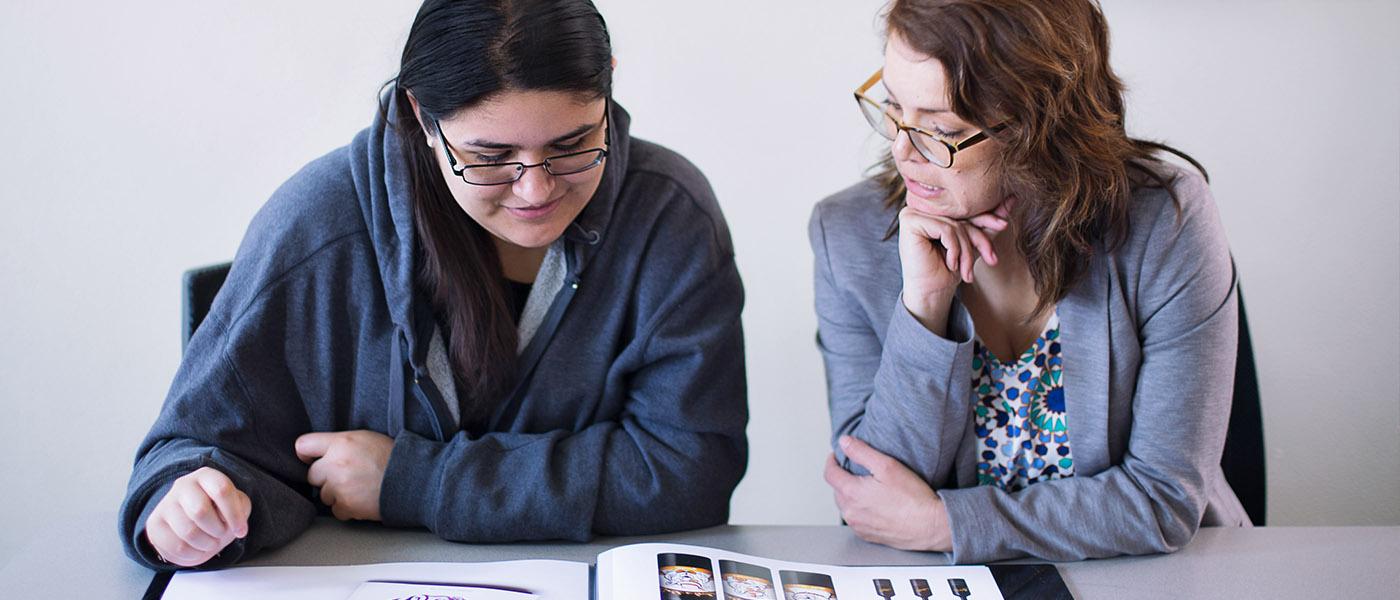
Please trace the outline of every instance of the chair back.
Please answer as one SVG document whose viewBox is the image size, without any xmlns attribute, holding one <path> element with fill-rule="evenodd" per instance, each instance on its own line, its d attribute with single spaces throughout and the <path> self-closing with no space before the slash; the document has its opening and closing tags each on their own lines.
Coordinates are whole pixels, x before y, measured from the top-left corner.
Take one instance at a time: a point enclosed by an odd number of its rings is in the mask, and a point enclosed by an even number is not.
<svg viewBox="0 0 1400 600">
<path fill-rule="evenodd" d="M 228 276 L 232 263 L 226 262 L 186 271 L 183 276 L 182 295 L 182 342 L 181 349 L 183 353 L 195 331 L 207 315 L 219 290 Z"/>
<path fill-rule="evenodd" d="M 1232 405 L 1221 464 L 1226 478 L 1255 525 L 1262 526 L 1266 524 L 1266 466 L 1261 403 L 1258 380 L 1242 290 L 1238 290 L 1238 343 Z"/>
</svg>

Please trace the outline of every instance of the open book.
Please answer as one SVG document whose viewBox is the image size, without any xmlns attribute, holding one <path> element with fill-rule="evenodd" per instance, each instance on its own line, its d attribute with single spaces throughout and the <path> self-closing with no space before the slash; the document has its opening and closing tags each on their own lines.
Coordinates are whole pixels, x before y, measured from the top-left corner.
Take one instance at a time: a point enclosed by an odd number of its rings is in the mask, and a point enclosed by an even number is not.
<svg viewBox="0 0 1400 600">
<path fill-rule="evenodd" d="M 923 566 L 847 567 L 779 561 L 704 547 L 672 544 L 633 544 L 612 549 L 598 555 L 596 568 L 586 563 L 549 560 L 528 560 L 482 563 L 392 563 L 320 567 L 245 567 L 207 572 L 180 572 L 171 577 L 162 597 L 168 600 L 202 599 L 323 600 L 919 600 L 970 598 L 974 600 L 1002 600 L 1002 591 L 988 566 Z M 1058 589 L 1064 588 L 1052 566 L 1026 565 L 1049 570 Z"/>
</svg>

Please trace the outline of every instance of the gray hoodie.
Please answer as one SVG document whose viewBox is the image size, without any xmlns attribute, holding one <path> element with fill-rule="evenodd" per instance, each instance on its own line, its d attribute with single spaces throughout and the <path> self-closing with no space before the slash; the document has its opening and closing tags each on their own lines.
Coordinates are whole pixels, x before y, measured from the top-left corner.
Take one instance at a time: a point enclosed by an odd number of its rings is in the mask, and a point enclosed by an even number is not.
<svg viewBox="0 0 1400 600">
<path fill-rule="evenodd" d="M 585 540 L 594 534 L 635 535 L 704 527 L 727 522 L 730 495 L 745 471 L 747 414 L 741 314 L 743 293 L 727 226 L 705 178 L 691 163 L 665 148 L 628 136 L 628 113 L 612 103 L 610 152 L 598 191 L 553 250 L 524 310 L 517 386 L 480 430 L 461 430 L 450 405 L 452 379 L 429 365 L 436 327 L 427 295 L 414 284 L 417 246 L 398 140 L 379 118 L 348 145 L 312 162 L 281 187 L 255 217 L 208 317 L 192 338 L 161 413 L 139 449 L 118 523 L 128 554 L 153 568 L 166 568 L 143 538 L 145 519 L 176 478 L 206 465 L 226 473 L 253 501 L 249 532 L 204 566 L 221 567 L 294 538 L 326 507 L 316 502 L 292 443 L 306 432 L 369 429 L 395 438 L 380 497 L 382 520 L 392 526 L 423 527 L 454 541 Z"/>
</svg>

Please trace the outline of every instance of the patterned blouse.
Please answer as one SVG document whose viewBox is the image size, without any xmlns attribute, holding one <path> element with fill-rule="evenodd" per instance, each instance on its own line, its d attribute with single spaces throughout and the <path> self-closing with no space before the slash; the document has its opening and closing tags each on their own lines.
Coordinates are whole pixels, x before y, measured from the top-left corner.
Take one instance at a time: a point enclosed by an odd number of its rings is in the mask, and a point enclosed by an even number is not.
<svg viewBox="0 0 1400 600">
<path fill-rule="evenodd" d="M 974 423 L 978 446 L 978 485 L 994 485 L 1009 491 L 1017 491 L 1035 483 L 1073 476 L 1073 463 L 1065 414 L 1059 320 L 1056 312 L 1051 317 L 1045 330 L 1014 363 L 1002 363 L 979 340 L 975 340 L 972 383 L 975 399 Z"/>
</svg>

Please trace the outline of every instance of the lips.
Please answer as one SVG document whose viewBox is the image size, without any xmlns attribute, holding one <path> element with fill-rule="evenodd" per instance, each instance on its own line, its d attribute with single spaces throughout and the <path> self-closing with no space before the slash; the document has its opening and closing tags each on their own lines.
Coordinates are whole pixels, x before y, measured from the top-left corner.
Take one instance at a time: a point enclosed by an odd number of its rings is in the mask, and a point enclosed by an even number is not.
<svg viewBox="0 0 1400 600">
<path fill-rule="evenodd" d="M 933 199 L 939 197 L 945 192 L 945 188 L 938 186 L 931 186 L 906 177 L 904 180 L 906 188 L 915 195 L 925 198 Z"/>
<path fill-rule="evenodd" d="M 508 206 L 503 207 L 512 215 L 523 220 L 538 220 L 546 218 L 554 212 L 562 203 L 562 197 L 544 204 L 535 206 L 512 207 Z"/>
<path fill-rule="evenodd" d="M 928 214 L 936 215 L 943 214 L 947 209 L 946 196 L 947 190 L 943 187 L 924 184 L 906 177 L 904 178 L 905 186 L 908 191 L 905 197 L 906 203 L 915 210 Z"/>
</svg>

